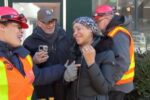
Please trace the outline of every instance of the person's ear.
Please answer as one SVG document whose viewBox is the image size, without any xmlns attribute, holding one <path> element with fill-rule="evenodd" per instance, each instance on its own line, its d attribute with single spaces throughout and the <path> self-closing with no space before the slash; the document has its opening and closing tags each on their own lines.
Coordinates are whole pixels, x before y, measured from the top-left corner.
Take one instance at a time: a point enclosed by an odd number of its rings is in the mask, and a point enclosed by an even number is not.
<svg viewBox="0 0 150 100">
<path fill-rule="evenodd" d="M 37 21 L 37 25 L 40 26 L 41 26 L 42 22 L 41 21 Z"/>
<path fill-rule="evenodd" d="M 0 23 L 0 31 L 3 31 L 5 27 L 6 26 Z"/>
</svg>

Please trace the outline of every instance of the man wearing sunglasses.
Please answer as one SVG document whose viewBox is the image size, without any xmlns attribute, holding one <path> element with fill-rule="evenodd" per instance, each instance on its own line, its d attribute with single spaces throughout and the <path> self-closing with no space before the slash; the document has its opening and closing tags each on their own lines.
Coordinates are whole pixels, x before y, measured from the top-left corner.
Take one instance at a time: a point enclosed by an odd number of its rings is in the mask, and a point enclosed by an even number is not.
<svg viewBox="0 0 150 100">
<path fill-rule="evenodd" d="M 105 35 L 109 36 L 113 39 L 114 45 L 113 50 L 115 54 L 116 58 L 116 69 L 114 77 L 115 81 L 116 79 L 116 84 L 113 88 L 111 92 L 109 94 L 109 100 L 124 100 L 124 98 L 125 94 L 130 92 L 133 90 L 134 86 L 133 87 L 134 71 L 135 66 L 134 55 L 134 49 L 133 40 L 131 36 L 131 33 L 126 29 L 125 24 L 125 17 L 120 15 L 116 15 L 112 7 L 108 5 L 101 5 L 96 8 L 94 16 L 95 21 L 96 21 L 99 28 L 102 32 Z"/>
<path fill-rule="evenodd" d="M 42 69 L 43 68 L 47 66 L 51 67 L 51 65 L 60 64 L 64 64 L 68 58 L 70 43 L 66 35 L 67 35 L 63 29 L 57 24 L 57 20 L 55 16 L 54 18 L 54 11 L 47 8 L 42 8 L 38 11 L 37 16 L 37 25 L 33 31 L 32 35 L 27 38 L 24 43 L 24 46 L 30 51 L 33 58 L 34 63 L 38 65 L 38 67 Z M 38 98 L 44 98 L 49 99 L 47 98 L 52 98 L 55 100 L 65 100 L 64 97 L 64 87 L 62 84 L 61 80 L 56 80 L 58 81 L 54 82 L 51 84 L 43 86 L 35 86 L 35 92 Z M 57 72 L 50 78 L 52 79 L 57 77 L 58 72 Z M 42 46 L 47 48 L 47 50 L 41 50 L 42 48 Z M 63 71 L 62 69 L 55 68 L 58 70 Z"/>
<path fill-rule="evenodd" d="M 56 68 L 61 70 L 65 70 L 65 68 L 61 65 L 54 65 L 49 68 L 48 67 L 46 68 L 40 69 L 36 66 L 33 64 L 31 56 L 29 55 L 29 51 L 22 46 L 21 45 L 22 38 L 23 34 L 23 29 L 29 28 L 26 22 L 26 18 L 21 14 L 21 15 L 14 9 L 10 7 L 0 7 L 0 100 L 31 100 L 32 95 L 33 91 L 33 87 L 32 84 L 39 85 L 43 85 L 51 83 L 62 77 L 63 73 L 63 71 L 55 70 Z M 51 78 L 55 72 L 58 72 L 57 77 L 56 77 L 52 79 Z"/>
</svg>

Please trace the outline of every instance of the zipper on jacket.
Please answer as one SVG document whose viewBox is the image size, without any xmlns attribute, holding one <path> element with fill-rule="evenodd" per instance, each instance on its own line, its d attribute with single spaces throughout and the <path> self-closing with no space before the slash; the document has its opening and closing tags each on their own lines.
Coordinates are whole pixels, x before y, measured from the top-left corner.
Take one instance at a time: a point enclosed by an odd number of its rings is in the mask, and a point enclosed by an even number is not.
<svg viewBox="0 0 150 100">
<path fill-rule="evenodd" d="M 76 97 L 77 95 L 76 100 L 79 100 L 79 86 L 80 80 L 79 82 L 81 73 L 81 68 L 79 68 L 79 71 L 77 83 L 76 95 Z M 82 68 L 83 58 L 83 54 L 81 57 L 81 61 L 80 64 L 81 62 L 81 66 Z"/>
</svg>

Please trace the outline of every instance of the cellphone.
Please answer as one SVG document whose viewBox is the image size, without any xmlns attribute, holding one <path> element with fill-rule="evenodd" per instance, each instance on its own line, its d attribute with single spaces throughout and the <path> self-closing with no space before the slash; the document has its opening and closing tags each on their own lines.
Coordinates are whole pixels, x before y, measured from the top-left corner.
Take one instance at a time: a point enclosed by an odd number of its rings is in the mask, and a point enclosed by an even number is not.
<svg viewBox="0 0 150 100">
<path fill-rule="evenodd" d="M 38 50 L 39 51 L 43 51 L 48 52 L 48 46 L 46 45 L 39 45 Z"/>
</svg>

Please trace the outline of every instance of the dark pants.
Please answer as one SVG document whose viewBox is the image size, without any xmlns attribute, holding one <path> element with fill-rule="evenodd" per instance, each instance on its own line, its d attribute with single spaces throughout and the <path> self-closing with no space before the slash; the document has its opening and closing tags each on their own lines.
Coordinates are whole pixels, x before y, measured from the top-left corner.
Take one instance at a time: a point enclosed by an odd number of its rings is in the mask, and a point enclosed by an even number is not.
<svg viewBox="0 0 150 100">
<path fill-rule="evenodd" d="M 35 88 L 33 93 L 32 100 L 39 100 L 37 99 L 49 100 L 50 97 L 53 97 L 54 99 L 55 100 L 65 100 L 66 96 L 65 91 L 65 86 L 61 83 L 56 83 L 52 85 L 46 85 L 38 87 Z M 51 87 L 52 89 L 50 92 Z"/>
<path fill-rule="evenodd" d="M 120 91 L 111 91 L 109 94 L 109 100 L 124 100 L 125 93 L 124 93 Z"/>
</svg>

